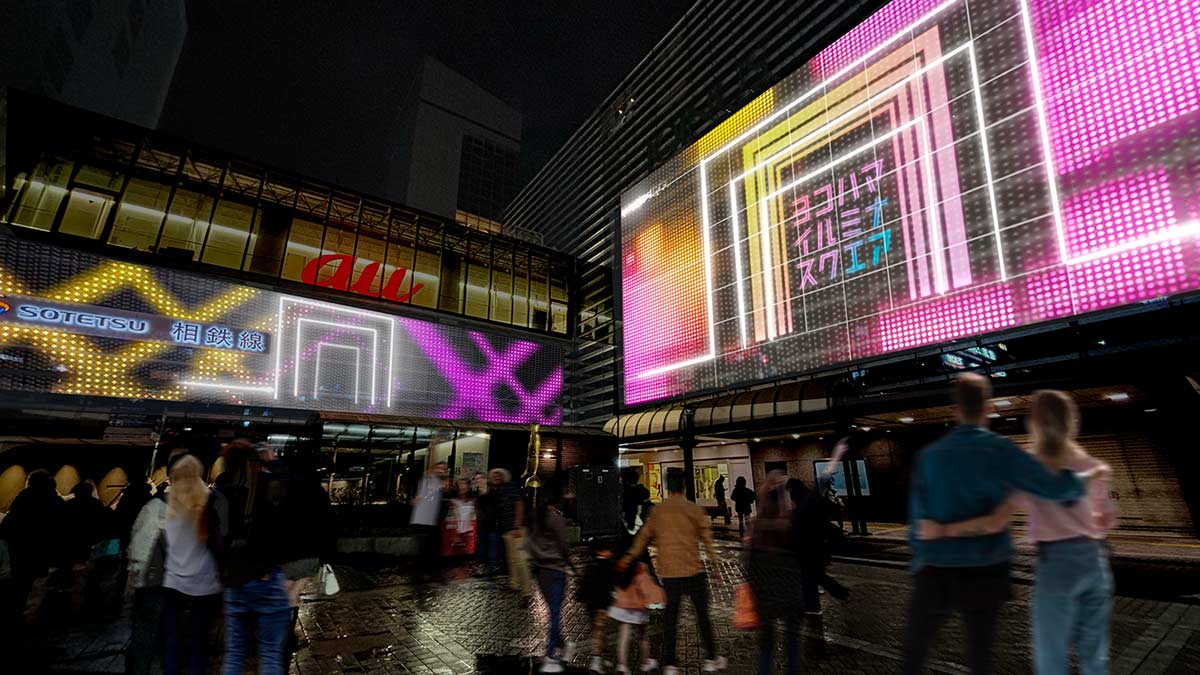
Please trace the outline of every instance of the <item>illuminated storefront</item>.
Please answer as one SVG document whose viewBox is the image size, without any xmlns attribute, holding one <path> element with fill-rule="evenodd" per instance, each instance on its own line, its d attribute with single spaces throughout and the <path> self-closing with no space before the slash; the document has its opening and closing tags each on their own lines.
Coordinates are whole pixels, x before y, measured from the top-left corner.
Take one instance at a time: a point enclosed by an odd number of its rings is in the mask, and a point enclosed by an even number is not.
<svg viewBox="0 0 1200 675">
<path fill-rule="evenodd" d="M 1200 16 L 1200 1 L 1125 4 L 1112 0 L 1080 5 L 1041 0 L 895 0 L 624 194 L 621 206 L 624 403 L 630 406 L 759 383 L 930 346 L 1037 325 L 1049 326 L 1104 310 L 1177 296 L 1200 289 L 1200 170 L 1194 160 L 1194 140 L 1200 136 L 1200 101 L 1195 97 L 1200 60 L 1192 30 Z"/>
</svg>

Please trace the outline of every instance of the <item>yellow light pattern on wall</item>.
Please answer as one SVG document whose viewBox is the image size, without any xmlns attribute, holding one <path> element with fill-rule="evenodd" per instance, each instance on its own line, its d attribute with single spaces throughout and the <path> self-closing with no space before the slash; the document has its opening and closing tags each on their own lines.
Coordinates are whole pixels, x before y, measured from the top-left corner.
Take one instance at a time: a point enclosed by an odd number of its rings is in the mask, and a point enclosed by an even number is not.
<svg viewBox="0 0 1200 675">
<path fill-rule="evenodd" d="M 43 328 L 16 324 L 2 324 L 0 328 L 0 342 L 24 341 L 64 366 L 63 380 L 55 389 L 56 393 L 113 397 L 181 400 L 186 388 L 173 383 L 160 387 L 150 386 L 138 380 L 133 371 L 147 362 L 162 356 L 177 345 L 158 342 L 134 342 L 110 352 L 101 349 L 85 336 Z M 257 295 L 257 289 L 237 287 L 196 308 L 187 308 L 146 269 L 113 261 L 61 283 L 41 295 L 49 299 L 86 304 L 95 303 L 124 290 L 132 290 L 163 315 L 188 321 L 209 322 L 219 320 Z M 201 350 L 195 361 L 196 374 L 204 379 L 232 375 L 243 381 L 250 380 L 250 374 L 244 363 L 245 353 L 220 350 Z M 0 288 L 4 294 L 25 295 L 24 291 L 14 283 L 11 276 L 0 272 Z"/>
<path fill-rule="evenodd" d="M 708 154 L 720 148 L 735 138 L 742 132 L 770 114 L 774 108 L 774 89 L 768 89 L 751 102 L 727 118 L 701 138 L 688 149 L 687 160 L 689 165 L 697 163 Z"/>
</svg>

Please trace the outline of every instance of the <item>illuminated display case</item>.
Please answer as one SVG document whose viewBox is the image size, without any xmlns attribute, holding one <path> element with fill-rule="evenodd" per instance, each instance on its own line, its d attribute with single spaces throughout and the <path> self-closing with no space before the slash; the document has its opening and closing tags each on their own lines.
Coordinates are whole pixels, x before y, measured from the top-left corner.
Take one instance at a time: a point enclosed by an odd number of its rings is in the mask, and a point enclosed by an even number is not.
<svg viewBox="0 0 1200 675">
<path fill-rule="evenodd" d="M 635 405 L 798 374 L 834 365 L 1186 293 L 1200 288 L 1200 166 L 1194 160 L 1195 139 L 1200 137 L 1200 52 L 1195 37 L 1200 1 L 1134 3 L 1106 0 L 1083 4 L 1040 0 L 894 0 L 624 194 L 621 209 L 624 404 Z"/>
<path fill-rule="evenodd" d="M 432 419 L 550 425 L 560 424 L 563 350 L 557 342 L 520 339 L 488 331 L 449 326 L 285 294 L 175 270 L 143 266 L 7 236 L 0 237 L 0 391 L 48 393 L 420 417 Z"/>
</svg>

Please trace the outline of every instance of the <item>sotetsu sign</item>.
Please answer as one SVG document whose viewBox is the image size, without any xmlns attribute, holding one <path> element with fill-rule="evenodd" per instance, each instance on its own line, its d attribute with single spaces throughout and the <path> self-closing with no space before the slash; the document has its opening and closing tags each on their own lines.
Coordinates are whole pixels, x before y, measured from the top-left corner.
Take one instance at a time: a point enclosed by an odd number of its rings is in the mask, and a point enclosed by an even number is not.
<svg viewBox="0 0 1200 675">
<path fill-rule="evenodd" d="M 401 294 L 400 290 L 409 271 L 405 268 L 396 268 L 387 278 L 378 296 L 370 290 L 379 274 L 382 263 L 375 261 L 369 262 L 359 274 L 357 279 L 353 278 L 355 257 L 348 254 L 324 254 L 310 261 L 303 269 L 301 278 L 304 283 L 382 299 L 398 302 L 407 302 L 419 291 L 423 288 L 423 284 L 414 282 L 411 289 Z M 334 273 L 326 280 L 318 280 L 319 271 L 327 265 L 334 265 Z"/>
</svg>

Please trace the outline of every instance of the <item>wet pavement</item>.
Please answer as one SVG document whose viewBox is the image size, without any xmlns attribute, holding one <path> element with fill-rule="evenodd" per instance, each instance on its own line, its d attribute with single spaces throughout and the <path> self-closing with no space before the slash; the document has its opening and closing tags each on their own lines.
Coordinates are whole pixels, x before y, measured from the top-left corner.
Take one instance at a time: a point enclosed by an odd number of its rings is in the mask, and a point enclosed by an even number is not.
<svg viewBox="0 0 1200 675">
<path fill-rule="evenodd" d="M 474 567 L 456 568 L 447 584 L 418 588 L 395 560 L 357 558 L 336 566 L 344 592 L 332 597 L 307 596 L 301 611 L 301 626 L 308 643 L 299 652 L 290 672 L 300 675 L 379 674 L 536 673 L 536 657 L 543 652 L 547 617 L 544 605 L 536 598 L 528 609 L 496 579 L 478 577 Z M 841 603 L 824 596 L 825 612 L 820 623 L 811 622 L 804 627 L 805 673 L 873 674 L 898 672 L 904 616 L 910 585 L 902 562 L 851 555 L 830 568 L 835 577 L 853 589 L 848 601 Z M 1179 589 L 1175 600 L 1130 596 L 1119 589 L 1113 624 L 1113 675 L 1150 675 L 1200 672 L 1200 604 Z M 47 669 L 21 672 L 123 672 L 123 644 L 128 641 L 128 623 L 117 621 L 68 629 L 48 625 L 34 638 L 35 661 Z M 730 659 L 729 673 L 752 673 L 755 669 L 755 635 L 731 629 L 733 585 L 743 577 L 735 543 L 720 543 L 722 583 L 712 583 L 712 618 L 720 652 Z M 1028 584 L 1019 582 L 1003 619 L 997 655 L 996 673 L 1029 673 Z M 564 633 L 580 645 L 571 672 L 584 672 L 590 650 L 590 620 L 585 609 L 571 600 L 577 578 L 571 577 L 564 612 Z M 929 673 L 966 673 L 959 650 L 964 636 L 953 621 L 946 626 L 933 653 Z M 683 673 L 698 673 L 702 651 L 690 607 L 685 606 L 681 619 L 679 654 Z M 871 554 L 864 541 L 854 553 Z M 610 653 L 616 636 L 609 630 Z M 1018 568 L 1016 577 L 1028 577 Z"/>
</svg>

